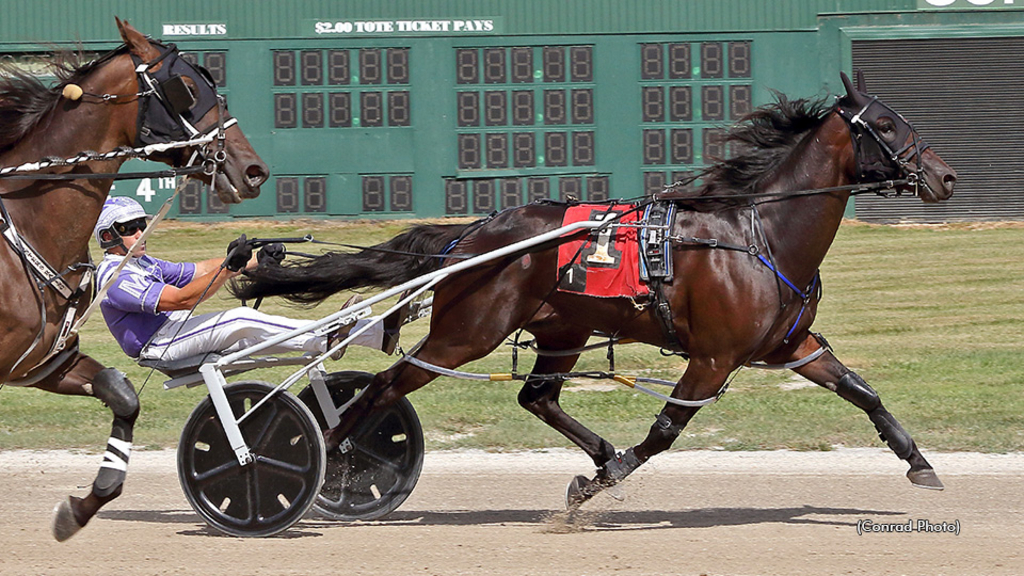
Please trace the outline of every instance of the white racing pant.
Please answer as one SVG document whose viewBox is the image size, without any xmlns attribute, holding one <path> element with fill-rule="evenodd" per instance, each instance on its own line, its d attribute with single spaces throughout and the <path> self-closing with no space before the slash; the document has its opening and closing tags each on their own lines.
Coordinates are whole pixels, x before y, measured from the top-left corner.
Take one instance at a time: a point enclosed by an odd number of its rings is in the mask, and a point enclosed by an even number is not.
<svg viewBox="0 0 1024 576">
<path fill-rule="evenodd" d="M 266 314 L 248 307 L 237 307 L 224 311 L 192 316 L 186 311 L 175 311 L 153 336 L 140 355 L 140 359 L 169 361 L 182 359 L 210 352 L 233 353 L 310 323 L 310 321 Z M 294 351 L 321 353 L 327 350 L 327 337 L 307 332 L 286 340 L 274 346 L 262 350 L 260 354 L 274 354 Z M 351 344 L 380 349 L 383 336 L 382 322 L 378 322 L 367 331 L 354 339 Z M 358 330 L 373 319 L 359 319 L 352 330 Z"/>
</svg>

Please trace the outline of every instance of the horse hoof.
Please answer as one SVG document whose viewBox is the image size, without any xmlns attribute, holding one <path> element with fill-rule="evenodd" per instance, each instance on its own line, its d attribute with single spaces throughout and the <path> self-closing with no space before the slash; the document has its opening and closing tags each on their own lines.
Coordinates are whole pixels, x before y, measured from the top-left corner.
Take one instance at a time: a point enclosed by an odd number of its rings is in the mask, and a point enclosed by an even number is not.
<svg viewBox="0 0 1024 576">
<path fill-rule="evenodd" d="M 67 540 L 77 533 L 83 526 L 79 524 L 74 515 L 72 499 L 70 496 L 57 504 L 54 509 L 51 527 L 54 538 L 59 542 L 63 542 Z"/>
<path fill-rule="evenodd" d="M 907 471 L 907 477 L 914 486 L 921 488 L 940 491 L 944 489 L 944 486 L 935 473 L 933 469 L 929 468 L 924 468 L 920 469 Z"/>
<path fill-rule="evenodd" d="M 584 492 L 584 488 L 592 482 L 585 476 L 581 475 L 577 475 L 567 485 L 565 497 L 565 506 L 568 511 L 574 511 L 580 507 L 590 496 Z"/>
</svg>

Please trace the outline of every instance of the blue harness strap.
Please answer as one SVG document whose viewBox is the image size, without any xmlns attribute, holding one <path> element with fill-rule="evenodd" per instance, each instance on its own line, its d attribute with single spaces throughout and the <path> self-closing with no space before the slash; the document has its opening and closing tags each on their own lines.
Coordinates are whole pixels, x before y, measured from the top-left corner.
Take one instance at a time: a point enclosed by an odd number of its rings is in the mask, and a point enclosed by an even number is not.
<svg viewBox="0 0 1024 576">
<path fill-rule="evenodd" d="M 770 270 L 802 299 L 802 305 L 799 313 L 794 323 L 785 336 L 784 341 L 788 343 L 789 339 L 800 322 L 810 299 L 817 287 L 820 277 L 820 272 L 816 272 L 810 284 L 805 292 L 799 288 L 781 272 L 762 254 L 758 254 L 758 259 Z"/>
</svg>

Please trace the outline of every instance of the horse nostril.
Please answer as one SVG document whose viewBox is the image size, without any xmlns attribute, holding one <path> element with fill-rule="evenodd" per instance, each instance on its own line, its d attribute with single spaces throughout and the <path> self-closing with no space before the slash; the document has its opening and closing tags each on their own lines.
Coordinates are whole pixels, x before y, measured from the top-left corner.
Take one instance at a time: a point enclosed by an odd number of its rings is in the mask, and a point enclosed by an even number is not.
<svg viewBox="0 0 1024 576">
<path fill-rule="evenodd" d="M 258 164 L 251 164 L 246 170 L 245 174 L 251 187 L 258 187 L 268 180 L 269 176 L 269 172 L 265 166 Z"/>
<path fill-rule="evenodd" d="M 952 173 L 948 173 L 944 175 L 942 180 L 944 187 L 949 188 L 953 188 L 957 180 L 956 174 Z"/>
</svg>

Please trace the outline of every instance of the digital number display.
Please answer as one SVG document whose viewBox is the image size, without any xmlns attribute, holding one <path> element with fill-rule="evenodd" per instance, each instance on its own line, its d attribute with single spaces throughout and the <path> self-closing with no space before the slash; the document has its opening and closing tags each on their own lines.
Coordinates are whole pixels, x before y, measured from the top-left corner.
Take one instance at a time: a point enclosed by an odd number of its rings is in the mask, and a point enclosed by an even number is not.
<svg viewBox="0 0 1024 576">
<path fill-rule="evenodd" d="M 561 125 L 567 123 L 566 104 L 566 96 L 564 91 L 560 90 L 544 90 L 544 125 Z"/>
<path fill-rule="evenodd" d="M 644 193 L 648 196 L 661 192 L 665 188 L 666 182 L 666 177 L 664 172 L 644 172 Z"/>
<path fill-rule="evenodd" d="M 724 57 L 722 43 L 706 42 L 701 44 L 701 77 L 707 79 L 713 79 L 722 78 L 724 73 Z"/>
<path fill-rule="evenodd" d="M 533 49 L 528 47 L 516 47 L 511 49 L 512 75 L 512 83 L 532 83 L 534 75 L 533 64 Z"/>
<path fill-rule="evenodd" d="M 738 120 L 751 112 L 753 107 L 752 100 L 752 89 L 750 85 L 730 85 L 729 92 L 730 120 Z"/>
<path fill-rule="evenodd" d="M 352 127 L 352 119 L 351 92 L 341 92 L 339 93 L 330 93 L 328 97 L 329 115 L 329 127 Z"/>
<path fill-rule="evenodd" d="M 328 77 L 328 83 L 331 85 L 348 85 L 350 82 L 350 58 L 348 50 L 329 50 L 327 55 Z"/>
<path fill-rule="evenodd" d="M 445 187 L 445 210 L 446 214 L 467 214 L 469 205 L 468 190 L 468 182 L 464 180 L 452 180 L 446 180 Z"/>
<path fill-rule="evenodd" d="M 582 200 L 582 178 L 578 177 L 564 177 L 559 179 L 559 196 L 562 201 L 578 200 Z"/>
<path fill-rule="evenodd" d="M 548 178 L 529 178 L 527 181 L 528 198 L 531 203 L 537 200 L 550 199 L 550 187 Z"/>
<path fill-rule="evenodd" d="M 274 94 L 274 124 L 275 128 L 294 128 L 297 126 L 298 108 L 296 93 L 285 93 L 283 94 Z"/>
<path fill-rule="evenodd" d="M 607 176 L 593 176 L 587 178 L 587 201 L 598 202 L 609 200 L 609 180 Z"/>
<path fill-rule="evenodd" d="M 669 121 L 674 122 L 678 122 L 691 121 L 693 116 L 692 111 L 692 90 L 691 86 L 671 86 L 669 89 Z"/>
<path fill-rule="evenodd" d="M 545 166 L 550 167 L 562 167 L 568 165 L 568 141 L 566 132 L 544 132 L 545 152 Z"/>
<path fill-rule="evenodd" d="M 488 213 L 495 210 L 497 197 L 496 188 L 494 180 L 478 180 L 474 182 L 473 201 L 473 213 Z"/>
<path fill-rule="evenodd" d="M 506 50 L 503 48 L 489 48 L 483 50 L 484 66 L 484 82 L 488 84 L 502 84 L 506 83 Z"/>
<path fill-rule="evenodd" d="M 725 94 L 723 85 L 707 85 L 701 87 L 701 99 L 702 119 L 709 121 L 720 121 L 725 119 Z"/>
<path fill-rule="evenodd" d="M 656 80 L 664 78 L 664 63 L 663 46 L 659 44 L 643 44 L 641 47 L 641 79 L 646 80 Z"/>
<path fill-rule="evenodd" d="M 413 209 L 413 199 L 412 176 L 405 175 L 393 176 L 390 179 L 390 207 L 392 212 L 411 212 Z"/>
<path fill-rule="evenodd" d="M 703 134 L 703 146 L 705 163 L 709 163 L 722 160 L 727 158 L 726 151 L 725 131 L 720 129 L 704 129 Z"/>
<path fill-rule="evenodd" d="M 670 130 L 671 160 L 672 164 L 692 164 L 694 159 L 693 140 L 693 133 L 692 129 L 674 129 Z"/>
<path fill-rule="evenodd" d="M 480 108 L 479 93 L 475 92 L 459 92 L 457 95 L 457 123 L 459 127 L 479 126 L 480 122 Z"/>
<path fill-rule="evenodd" d="M 207 195 L 207 214 L 226 214 L 230 211 L 228 205 L 221 201 L 219 194 L 214 193 Z"/>
<path fill-rule="evenodd" d="M 366 85 L 376 85 L 382 83 L 384 76 L 382 72 L 382 61 L 381 50 L 377 49 L 360 49 L 359 54 L 360 83 Z"/>
<path fill-rule="evenodd" d="M 751 77 L 751 46 L 750 42 L 732 42 L 728 44 L 729 58 L 729 74 L 730 78 L 747 78 Z"/>
<path fill-rule="evenodd" d="M 485 107 L 485 124 L 488 126 L 502 126 L 507 125 L 508 121 L 507 114 L 507 92 L 503 91 L 488 91 L 484 93 Z"/>
<path fill-rule="evenodd" d="M 642 88 L 642 121 L 647 123 L 654 122 L 662 122 L 665 120 L 664 89 L 660 86 L 646 86 Z"/>
<path fill-rule="evenodd" d="M 592 48 L 589 46 L 573 46 L 569 48 L 570 68 L 570 78 L 572 82 L 593 82 L 593 63 Z"/>
<path fill-rule="evenodd" d="M 513 124 L 519 126 L 534 124 L 534 99 L 533 92 L 528 90 L 516 90 L 512 92 Z"/>
<path fill-rule="evenodd" d="M 457 84 L 475 84 L 479 83 L 479 58 L 478 51 L 474 49 L 461 49 L 456 51 Z"/>
<path fill-rule="evenodd" d="M 544 82 L 565 82 L 565 51 L 564 47 L 556 46 L 547 46 L 543 48 L 543 78 Z"/>
<path fill-rule="evenodd" d="M 304 128 L 319 128 L 324 126 L 324 101 L 322 93 L 302 93 L 302 124 Z"/>
<path fill-rule="evenodd" d="M 274 86 L 291 86 L 296 84 L 296 70 L 295 53 L 291 51 L 275 51 L 273 54 L 273 62 Z"/>
<path fill-rule="evenodd" d="M 387 82 L 390 84 L 408 84 L 410 80 L 410 60 L 408 48 L 389 48 L 387 51 Z"/>
<path fill-rule="evenodd" d="M 326 212 L 327 186 L 327 180 L 323 177 L 312 177 L 304 179 L 304 210 L 308 213 L 321 213 Z"/>
<path fill-rule="evenodd" d="M 360 125 L 366 127 L 379 127 L 384 125 L 384 106 L 383 97 L 381 92 L 362 92 L 360 95 Z"/>
<path fill-rule="evenodd" d="M 572 121 L 573 124 L 590 124 L 594 123 L 594 114 L 593 89 L 574 89 L 571 91 Z"/>
<path fill-rule="evenodd" d="M 226 52 L 207 52 L 203 54 L 203 65 L 209 71 L 214 83 L 219 88 L 225 88 L 227 83 L 226 72 Z"/>
<path fill-rule="evenodd" d="M 278 177 L 276 180 L 276 200 L 278 213 L 294 213 L 299 211 L 300 202 L 299 199 L 299 179 L 296 177 Z"/>
<path fill-rule="evenodd" d="M 501 180 L 501 200 L 503 209 L 522 205 L 522 196 L 519 178 L 507 178 Z"/>
<path fill-rule="evenodd" d="M 459 169 L 465 170 L 472 169 L 478 169 L 482 167 L 481 156 L 481 134 L 458 134 L 458 150 L 459 156 L 458 165 Z"/>
<path fill-rule="evenodd" d="M 411 116 L 410 93 L 407 91 L 393 91 L 387 93 L 388 97 L 388 126 L 411 126 Z"/>
<path fill-rule="evenodd" d="M 362 204 L 364 212 L 381 212 L 385 210 L 385 178 L 382 176 L 362 176 Z"/>
<path fill-rule="evenodd" d="M 650 165 L 664 164 L 666 158 L 665 151 L 665 131 L 658 129 L 645 129 L 643 132 L 643 164 Z"/>
<path fill-rule="evenodd" d="M 536 166 L 535 143 L 534 133 L 526 132 L 513 133 L 513 150 L 514 166 L 517 168 L 527 168 Z"/>
<path fill-rule="evenodd" d="M 314 50 L 310 51 L 303 51 L 300 53 L 301 65 L 301 81 L 302 85 L 319 85 L 323 83 L 323 56 L 321 50 Z"/>
<path fill-rule="evenodd" d="M 189 179 L 179 196 L 179 213 L 183 215 L 197 215 L 202 213 L 202 190 L 203 184 L 197 180 Z"/>
<path fill-rule="evenodd" d="M 488 169 L 500 169 L 507 168 L 509 164 L 508 143 L 508 134 L 504 133 L 488 133 L 486 137 L 487 160 L 486 164 Z"/>
<path fill-rule="evenodd" d="M 572 132 L 573 150 L 573 160 L 572 164 L 575 166 L 591 166 L 595 164 L 595 141 L 594 132 L 590 131 L 584 132 Z"/>
<path fill-rule="evenodd" d="M 691 77 L 691 53 L 690 44 L 668 44 L 669 62 L 669 79 L 687 79 Z"/>
</svg>

